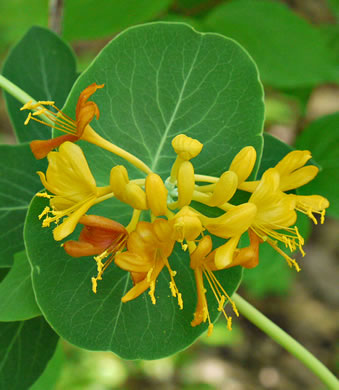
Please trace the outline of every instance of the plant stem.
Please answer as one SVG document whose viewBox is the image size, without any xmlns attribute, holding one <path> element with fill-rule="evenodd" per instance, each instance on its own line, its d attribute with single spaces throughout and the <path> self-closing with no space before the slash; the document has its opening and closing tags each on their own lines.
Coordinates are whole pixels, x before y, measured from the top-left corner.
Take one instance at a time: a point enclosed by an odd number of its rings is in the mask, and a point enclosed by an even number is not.
<svg viewBox="0 0 339 390">
<path fill-rule="evenodd" d="M 307 350 L 303 346 L 265 316 L 259 311 L 237 294 L 235 293 L 232 297 L 240 313 L 279 344 L 303 363 L 307 367 L 331 390 L 339 390 L 339 381 L 318 359 Z"/>
<path fill-rule="evenodd" d="M 20 102 L 24 104 L 25 104 L 30 101 L 34 104 L 38 102 L 37 101 L 20 88 L 2 75 L 0 75 L 0 87 L 2 88 Z M 53 123 L 48 117 L 44 115 L 39 115 L 48 123 L 53 124 Z M 43 107 L 38 108 L 37 106 L 36 111 Z"/>
<path fill-rule="evenodd" d="M 49 5 L 49 28 L 57 34 L 61 35 L 62 26 L 63 12 L 63 8 L 64 4 L 63 0 L 50 0 Z"/>
</svg>

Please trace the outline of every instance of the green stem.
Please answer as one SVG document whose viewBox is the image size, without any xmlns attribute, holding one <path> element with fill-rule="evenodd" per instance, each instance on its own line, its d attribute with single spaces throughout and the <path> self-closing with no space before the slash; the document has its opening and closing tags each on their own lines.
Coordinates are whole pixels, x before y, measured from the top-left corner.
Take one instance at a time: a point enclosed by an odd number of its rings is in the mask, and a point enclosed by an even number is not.
<svg viewBox="0 0 339 390">
<path fill-rule="evenodd" d="M 335 376 L 313 355 L 299 343 L 280 328 L 236 293 L 232 297 L 240 313 L 260 329 L 268 335 L 298 359 L 306 366 L 331 390 L 339 390 L 339 382 Z"/>
<path fill-rule="evenodd" d="M 20 102 L 24 104 L 30 101 L 34 104 L 38 102 L 37 101 L 20 88 L 2 75 L 0 75 L 0 87 L 2 88 Z M 43 115 L 39 115 L 48 123 L 53 124 L 53 123 L 50 119 Z M 36 110 L 40 109 L 39 108 L 38 106 Z"/>
</svg>

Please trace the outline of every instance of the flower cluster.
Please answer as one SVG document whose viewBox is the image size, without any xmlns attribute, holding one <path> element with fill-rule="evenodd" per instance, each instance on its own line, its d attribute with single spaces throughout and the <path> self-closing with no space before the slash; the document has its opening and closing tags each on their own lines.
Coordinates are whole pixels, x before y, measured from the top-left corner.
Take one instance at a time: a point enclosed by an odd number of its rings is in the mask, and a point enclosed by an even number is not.
<svg viewBox="0 0 339 390">
<path fill-rule="evenodd" d="M 231 330 L 231 318 L 225 312 L 225 303 L 229 301 L 238 316 L 235 305 L 216 277 L 217 271 L 236 266 L 252 268 L 259 264 L 259 245 L 267 243 L 283 256 L 289 265 L 299 271 L 298 263 L 279 248 L 279 241 L 292 252 L 298 248 L 304 256 L 303 247 L 304 241 L 296 226 L 297 212 L 305 213 L 317 224 L 316 214 L 320 214 L 322 224 L 329 202 L 320 195 L 304 196 L 287 193 L 311 181 L 317 174 L 318 168 L 312 165 L 305 165 L 311 157 L 310 151 L 293 151 L 286 155 L 276 166 L 265 171 L 260 180 L 255 181 L 249 180 L 256 162 L 256 150 L 251 146 L 246 146 L 237 153 L 227 170 L 218 177 L 197 174 L 192 161 L 202 150 L 203 144 L 181 133 L 171 141 L 176 157 L 165 181 L 138 158 L 99 136 L 90 125 L 93 118 L 99 118 L 99 110 L 96 104 L 87 100 L 101 85 L 92 84 L 81 93 L 76 109 L 76 121 L 59 111 L 55 112 L 44 107 L 49 104 L 56 109 L 53 102 L 28 103 L 22 108 L 36 110 L 27 117 L 45 123 L 39 116 L 43 116 L 54 122 L 52 126 L 69 134 L 45 141 L 32 141 L 31 148 L 37 158 L 47 157 L 49 163 L 46 173 L 38 172 L 42 183 L 47 191 L 36 194 L 49 199 L 49 205 L 39 215 L 43 227 L 56 223 L 53 233 L 55 241 L 62 241 L 73 232 L 78 223 L 84 226 L 77 241 L 70 240 L 63 243 L 64 250 L 72 257 L 94 256 L 97 266 L 97 276 L 92 278 L 92 291 L 97 292 L 97 282 L 101 279 L 106 268 L 113 262 L 122 269 L 129 272 L 134 285 L 122 298 L 123 303 L 135 299 L 147 290 L 152 303 L 156 304 L 155 292 L 157 277 L 166 267 L 170 278 L 169 286 L 172 296 L 176 298 L 180 309 L 183 309 L 183 298 L 175 282 L 176 271 L 171 268 L 171 255 L 177 242 L 190 256 L 190 267 L 195 276 L 197 302 L 191 325 L 196 326 L 208 320 L 210 333 L 213 328 L 206 297 L 206 280 L 218 302 L 218 310 L 224 314 Z M 74 143 L 81 138 L 120 156 L 146 174 L 146 178 L 130 179 L 126 167 L 122 165 L 112 167 L 106 187 L 98 187 L 81 148 Z M 126 227 L 103 216 L 85 215 L 92 206 L 114 197 L 131 207 L 131 220 Z M 221 210 L 219 217 L 212 217 L 198 211 L 193 205 L 198 203 Z M 249 194 L 248 201 L 237 205 L 230 203 L 238 190 L 245 191 Z M 249 246 L 240 248 L 238 243 L 243 235 L 248 235 Z M 222 244 L 218 246 L 213 245 L 213 235 L 223 239 Z"/>
</svg>

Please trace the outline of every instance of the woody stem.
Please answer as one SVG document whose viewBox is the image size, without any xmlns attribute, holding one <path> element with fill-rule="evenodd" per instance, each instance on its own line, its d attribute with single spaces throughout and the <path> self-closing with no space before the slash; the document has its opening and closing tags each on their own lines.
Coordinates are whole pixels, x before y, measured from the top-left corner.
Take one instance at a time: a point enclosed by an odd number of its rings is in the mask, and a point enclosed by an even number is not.
<svg viewBox="0 0 339 390">
<path fill-rule="evenodd" d="M 326 367 L 313 355 L 299 343 L 250 304 L 237 294 L 235 293 L 232 297 L 240 313 L 279 344 L 303 363 L 307 367 L 331 390 L 335 390 L 339 388 L 339 382 L 332 372 Z"/>
</svg>

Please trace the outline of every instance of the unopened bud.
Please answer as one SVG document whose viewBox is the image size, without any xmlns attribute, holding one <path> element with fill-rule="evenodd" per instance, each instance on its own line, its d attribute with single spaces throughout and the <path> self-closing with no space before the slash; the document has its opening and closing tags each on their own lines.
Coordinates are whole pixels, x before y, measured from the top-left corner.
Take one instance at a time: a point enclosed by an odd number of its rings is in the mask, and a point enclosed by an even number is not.
<svg viewBox="0 0 339 390">
<path fill-rule="evenodd" d="M 239 153 L 235 156 L 230 166 L 229 170 L 237 174 L 238 178 L 238 183 L 240 184 L 246 180 L 250 175 L 252 171 L 255 164 L 256 158 L 256 151 L 253 146 L 248 146 L 241 149 Z"/>
<path fill-rule="evenodd" d="M 146 177 L 145 188 L 147 198 L 147 202 L 150 209 L 154 216 L 159 217 L 157 216 L 165 215 L 167 211 L 167 198 L 168 192 L 160 176 L 154 173 L 151 173 Z"/>
<path fill-rule="evenodd" d="M 174 149 L 178 156 L 184 160 L 189 160 L 195 157 L 201 152 L 203 145 L 202 143 L 201 143 L 197 140 L 187 136 L 183 134 L 181 134 L 177 136 L 172 140 L 172 145 Z"/>
</svg>

